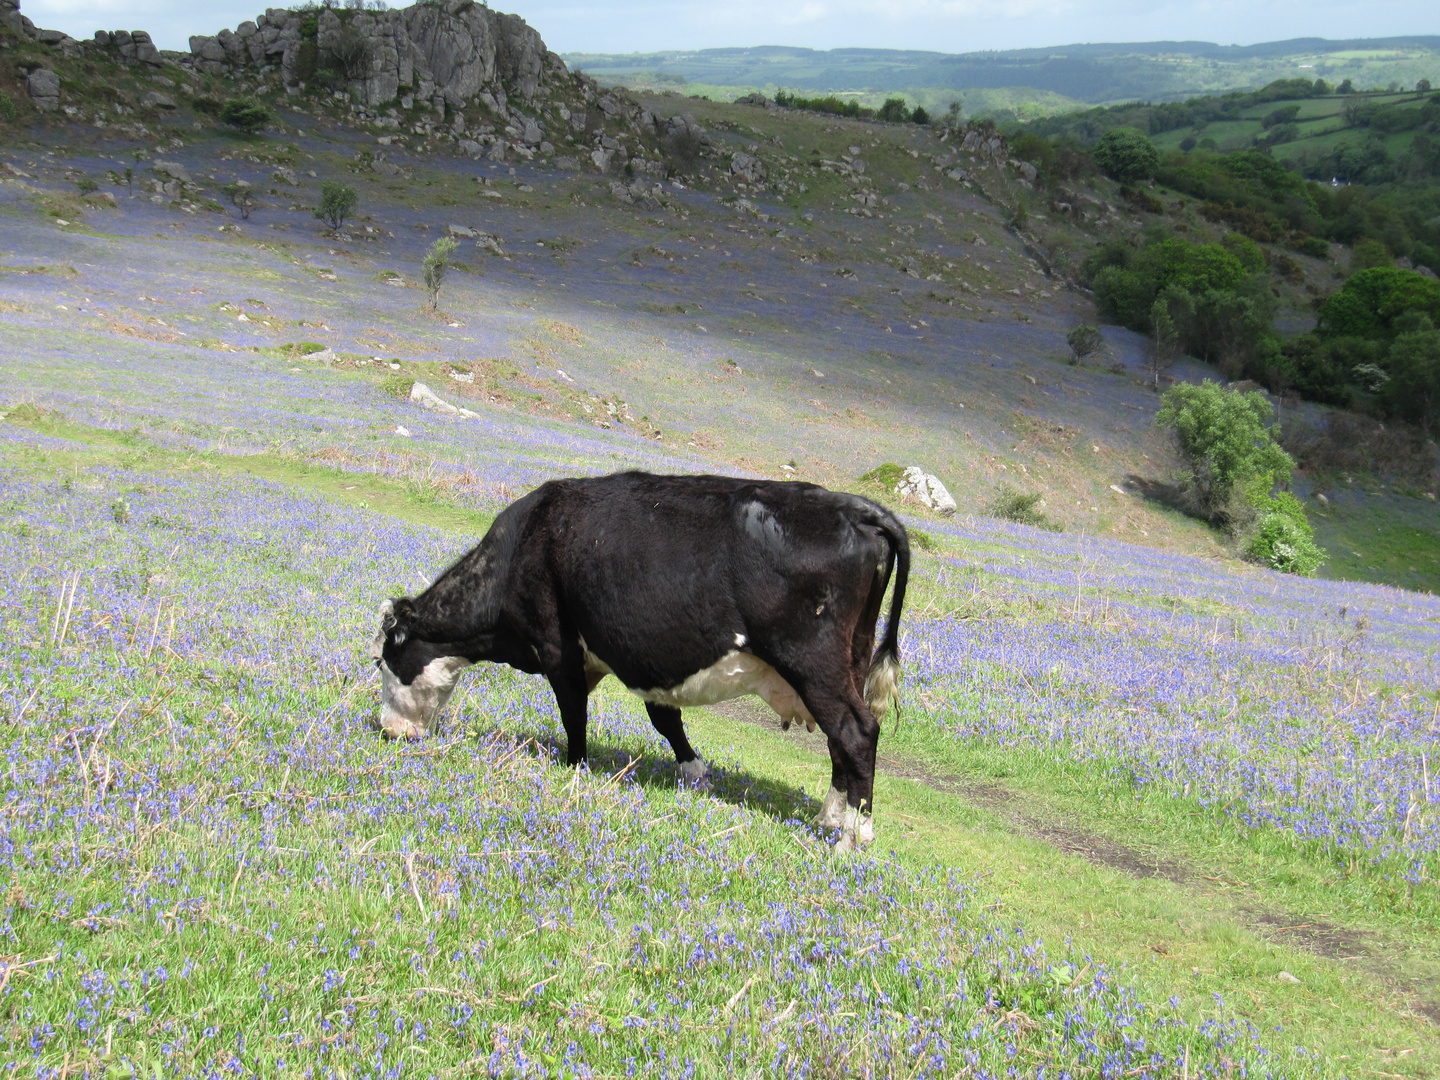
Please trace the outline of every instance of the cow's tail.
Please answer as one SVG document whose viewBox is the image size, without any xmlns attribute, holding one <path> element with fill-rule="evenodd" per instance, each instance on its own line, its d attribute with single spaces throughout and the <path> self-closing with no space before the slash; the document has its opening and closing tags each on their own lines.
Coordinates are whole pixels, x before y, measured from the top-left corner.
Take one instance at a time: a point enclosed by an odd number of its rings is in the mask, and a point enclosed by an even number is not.
<svg viewBox="0 0 1440 1080">
<path fill-rule="evenodd" d="M 895 571 L 895 585 L 885 634 L 872 658 L 864 689 L 866 702 L 874 716 L 881 721 L 892 704 L 899 716 L 899 701 L 898 688 L 901 674 L 898 635 L 910 568 L 910 553 L 907 533 L 903 525 L 887 511 L 876 505 L 871 523 L 883 533 L 890 549 L 881 584 L 889 577 L 893 564 Z"/>
</svg>

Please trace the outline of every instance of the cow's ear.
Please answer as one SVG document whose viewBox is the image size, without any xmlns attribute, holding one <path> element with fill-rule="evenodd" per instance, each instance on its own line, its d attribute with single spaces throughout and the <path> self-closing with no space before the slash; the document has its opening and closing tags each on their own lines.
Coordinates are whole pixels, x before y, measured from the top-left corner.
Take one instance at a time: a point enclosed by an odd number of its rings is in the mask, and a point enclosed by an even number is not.
<svg viewBox="0 0 1440 1080">
<path fill-rule="evenodd" d="M 413 606 L 407 598 L 399 598 L 386 603 L 382 611 L 381 629 L 387 640 L 397 647 L 403 645 L 409 636 L 409 622 L 413 615 Z"/>
</svg>

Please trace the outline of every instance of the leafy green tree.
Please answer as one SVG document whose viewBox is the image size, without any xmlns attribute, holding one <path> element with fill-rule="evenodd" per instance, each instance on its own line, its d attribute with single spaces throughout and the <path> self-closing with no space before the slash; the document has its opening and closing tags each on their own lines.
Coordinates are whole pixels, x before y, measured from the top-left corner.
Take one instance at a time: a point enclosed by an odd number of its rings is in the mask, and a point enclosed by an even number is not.
<svg viewBox="0 0 1440 1080">
<path fill-rule="evenodd" d="M 1357 241 L 1353 246 L 1350 261 L 1350 268 L 1352 272 L 1366 269 L 1385 268 L 1395 265 L 1388 249 L 1382 241 L 1372 238 L 1366 238 Z"/>
<path fill-rule="evenodd" d="M 917 106 L 911 115 L 910 119 L 912 123 L 919 125 L 929 125 L 931 122 L 931 116 L 923 106 Z"/>
<path fill-rule="evenodd" d="M 247 220 L 256 204 L 252 184 L 242 180 L 238 180 L 224 186 L 221 190 L 226 194 L 239 213 L 242 219 Z"/>
<path fill-rule="evenodd" d="M 1371 340 L 1388 339 L 1394 334 L 1394 321 L 1407 312 L 1416 311 L 1426 314 L 1433 323 L 1440 324 L 1440 282 L 1413 271 L 1387 267 L 1361 270 L 1350 277 L 1341 290 L 1328 298 L 1320 308 L 1318 330 L 1322 338 L 1354 337 Z"/>
<path fill-rule="evenodd" d="M 320 205 L 314 211 L 314 216 L 327 222 L 333 232 L 339 232 L 347 218 L 352 215 L 358 205 L 358 195 L 353 187 L 338 181 L 327 180 L 322 182 Z"/>
<path fill-rule="evenodd" d="M 254 98 L 236 98 L 227 100 L 219 111 L 219 118 L 223 123 L 247 133 L 252 134 L 265 127 L 271 120 L 271 114 L 265 106 Z"/>
<path fill-rule="evenodd" d="M 422 260 L 422 268 L 425 284 L 430 296 L 429 305 L 432 310 L 438 308 L 439 295 L 450 264 L 450 259 L 456 248 L 456 241 L 449 237 L 443 237 L 436 240 Z"/>
<path fill-rule="evenodd" d="M 1103 135 L 1092 152 L 1092 156 L 1098 166 L 1108 175 L 1117 180 L 1130 181 L 1148 179 L 1154 176 L 1159 165 L 1159 154 L 1147 135 L 1133 128 L 1123 127 L 1111 129 Z"/>
<path fill-rule="evenodd" d="M 1414 312 L 1396 320 L 1398 332 L 1384 365 L 1389 377 L 1383 388 L 1385 400 L 1392 413 L 1417 423 L 1430 435 L 1440 429 L 1440 332 L 1427 314 Z"/>
<path fill-rule="evenodd" d="M 1232 497 L 1259 486 L 1268 492 L 1276 483 L 1288 481 L 1296 462 L 1277 444 L 1270 425 L 1273 409 L 1263 392 L 1236 393 L 1208 380 L 1198 384 L 1177 384 L 1164 393 L 1155 423 L 1173 432 L 1186 469 L 1186 485 L 1202 513 L 1212 520 L 1228 520 L 1236 515 L 1230 508 Z"/>
<path fill-rule="evenodd" d="M 911 118 L 911 111 L 903 98 L 899 97 L 891 97 L 886 99 L 877 113 L 877 118 L 883 121 L 895 123 L 908 122 Z"/>
</svg>

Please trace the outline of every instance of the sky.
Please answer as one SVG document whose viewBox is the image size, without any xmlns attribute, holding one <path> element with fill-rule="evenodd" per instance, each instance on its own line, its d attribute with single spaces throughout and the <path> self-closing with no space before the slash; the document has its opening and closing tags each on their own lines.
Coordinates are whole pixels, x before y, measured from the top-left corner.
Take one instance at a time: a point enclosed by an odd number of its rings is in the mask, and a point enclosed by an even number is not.
<svg viewBox="0 0 1440 1080">
<path fill-rule="evenodd" d="M 1440 6 L 1433 0 L 943 0 L 612 0 L 602 3 L 571 0 L 495 0 L 491 6 L 523 16 L 556 52 L 629 52 L 784 44 L 819 49 L 862 47 L 964 52 L 1098 42 L 1190 40 L 1242 45 L 1300 37 L 1349 38 L 1440 34 Z M 22 12 L 43 28 L 61 29 L 74 37 L 91 37 L 96 29 L 147 29 L 161 48 L 184 49 L 191 34 L 212 34 L 258 15 L 261 4 L 219 0 L 22 0 Z"/>
</svg>

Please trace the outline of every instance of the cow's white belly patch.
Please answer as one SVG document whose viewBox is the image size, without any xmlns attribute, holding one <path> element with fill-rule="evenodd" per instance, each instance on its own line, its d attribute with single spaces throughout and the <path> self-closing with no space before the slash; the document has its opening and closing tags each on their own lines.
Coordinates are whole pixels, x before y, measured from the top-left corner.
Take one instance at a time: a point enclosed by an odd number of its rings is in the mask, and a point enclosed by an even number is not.
<svg viewBox="0 0 1440 1080">
<path fill-rule="evenodd" d="M 634 690 L 637 695 L 647 702 L 678 707 L 709 705 L 751 694 L 761 697 L 777 714 L 786 726 L 793 722 L 803 722 L 810 731 L 815 731 L 815 720 L 793 688 L 768 664 L 752 654 L 732 650 L 714 664 L 691 675 L 677 686 L 666 689 Z"/>
</svg>

